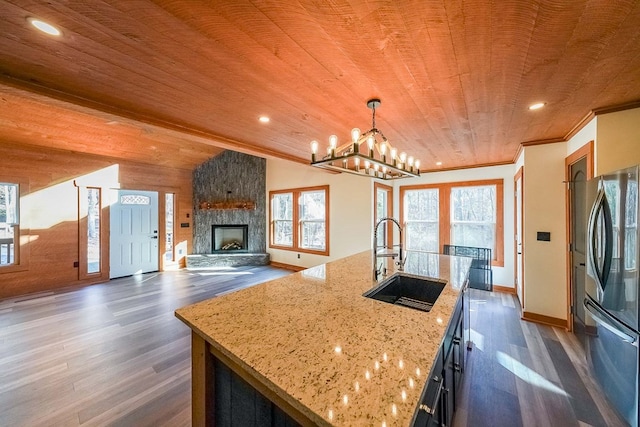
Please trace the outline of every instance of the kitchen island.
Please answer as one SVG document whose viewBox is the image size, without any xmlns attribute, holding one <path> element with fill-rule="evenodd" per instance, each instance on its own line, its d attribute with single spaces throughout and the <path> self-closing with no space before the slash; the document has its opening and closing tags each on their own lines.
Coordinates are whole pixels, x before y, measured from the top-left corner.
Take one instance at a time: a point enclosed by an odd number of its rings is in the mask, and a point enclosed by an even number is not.
<svg viewBox="0 0 640 427">
<path fill-rule="evenodd" d="M 179 309 L 175 314 L 192 329 L 192 349 L 193 425 L 214 425 L 214 418 L 247 417 L 243 423 L 288 425 L 291 420 L 303 425 L 411 425 L 436 359 L 441 360 L 441 349 L 455 310 L 460 307 L 461 296 L 466 287 L 470 259 L 432 254 L 409 253 L 404 272 L 417 276 L 437 278 L 447 283 L 429 313 L 366 298 L 362 294 L 374 287 L 372 251 L 367 251 L 343 259 L 318 266 L 246 289 Z M 389 272 L 394 270 L 392 259 L 382 259 Z M 261 420 L 260 416 L 271 416 L 268 421 Z"/>
</svg>

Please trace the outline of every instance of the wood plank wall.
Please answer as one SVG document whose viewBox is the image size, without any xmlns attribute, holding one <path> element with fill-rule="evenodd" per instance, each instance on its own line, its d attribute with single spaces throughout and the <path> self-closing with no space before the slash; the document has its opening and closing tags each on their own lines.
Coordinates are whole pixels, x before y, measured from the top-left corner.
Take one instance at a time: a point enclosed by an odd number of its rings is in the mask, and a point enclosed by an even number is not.
<svg viewBox="0 0 640 427">
<path fill-rule="evenodd" d="M 0 267 L 0 298 L 4 298 L 56 289 L 60 287 L 108 280 L 108 207 L 103 206 L 102 225 L 103 250 L 101 255 L 102 273 L 86 278 L 74 264 L 79 258 L 81 244 L 78 187 L 101 187 L 105 196 L 109 188 L 119 187 L 123 189 L 159 191 L 160 253 L 164 251 L 164 198 L 166 193 L 175 193 L 175 243 L 177 248 L 173 262 L 159 264 L 161 269 L 174 265 L 184 266 L 184 258 L 192 246 L 192 171 L 131 162 L 90 155 L 10 144 L 0 141 L 0 182 L 17 182 L 21 183 L 20 218 L 21 239 L 20 250 L 20 267 Z M 189 223 L 188 229 L 180 227 L 181 223 Z"/>
</svg>

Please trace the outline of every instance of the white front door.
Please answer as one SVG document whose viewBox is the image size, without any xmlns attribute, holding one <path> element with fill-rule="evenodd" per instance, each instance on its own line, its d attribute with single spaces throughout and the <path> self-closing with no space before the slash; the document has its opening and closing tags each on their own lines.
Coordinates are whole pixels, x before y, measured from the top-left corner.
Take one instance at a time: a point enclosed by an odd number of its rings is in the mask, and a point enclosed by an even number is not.
<svg viewBox="0 0 640 427">
<path fill-rule="evenodd" d="M 159 247 L 158 240 L 158 193 L 147 191 L 117 190 L 112 196 L 110 208 L 110 278 L 116 278 L 141 273 L 151 272 L 158 270 Z"/>
</svg>

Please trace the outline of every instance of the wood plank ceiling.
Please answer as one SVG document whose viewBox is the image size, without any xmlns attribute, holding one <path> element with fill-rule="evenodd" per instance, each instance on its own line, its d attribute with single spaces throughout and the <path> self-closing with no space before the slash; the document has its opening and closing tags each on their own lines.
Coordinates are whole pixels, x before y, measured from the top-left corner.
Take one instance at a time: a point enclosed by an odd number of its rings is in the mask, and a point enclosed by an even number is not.
<svg viewBox="0 0 640 427">
<path fill-rule="evenodd" d="M 310 140 L 326 141 L 333 132 L 345 141 L 352 127 L 370 128 L 371 116 L 365 102 L 372 97 L 382 98 L 376 124 L 398 149 L 412 153 L 422 161 L 423 169 L 454 168 L 512 162 L 522 142 L 562 140 L 593 110 L 640 101 L 640 2 L 632 0 L 471 0 L 433 1 L 417 0 L 301 0 L 288 2 L 263 0 L 191 1 L 163 0 L 54 1 L 0 0 L 0 80 L 2 91 L 0 139 L 5 142 L 33 144 L 189 168 L 229 147 L 244 152 L 308 162 Z M 61 28 L 63 36 L 56 38 L 35 31 L 26 20 L 33 16 L 47 21 Z M 537 101 L 547 102 L 544 109 L 530 112 L 527 107 Z M 272 118 L 267 125 L 257 121 L 261 114 Z"/>
</svg>

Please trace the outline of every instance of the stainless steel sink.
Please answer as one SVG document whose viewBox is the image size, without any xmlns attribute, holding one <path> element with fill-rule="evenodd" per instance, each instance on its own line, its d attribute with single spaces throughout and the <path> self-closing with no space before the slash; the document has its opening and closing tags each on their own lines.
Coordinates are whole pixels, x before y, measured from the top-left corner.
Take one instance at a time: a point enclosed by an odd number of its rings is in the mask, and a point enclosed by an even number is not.
<svg viewBox="0 0 640 427">
<path fill-rule="evenodd" d="M 414 276 L 407 274 L 397 273 L 382 281 L 379 285 L 364 293 L 363 296 L 370 298 L 427 312 L 431 310 L 432 306 L 440 295 L 446 283 L 435 279 L 427 279 Z"/>
</svg>

